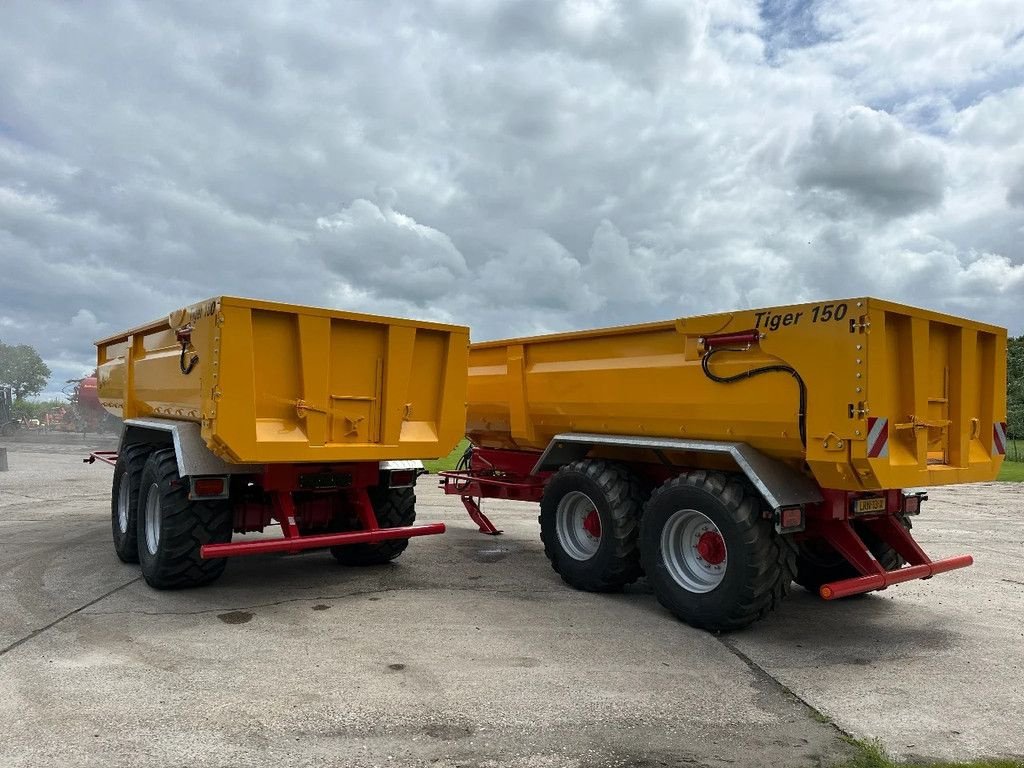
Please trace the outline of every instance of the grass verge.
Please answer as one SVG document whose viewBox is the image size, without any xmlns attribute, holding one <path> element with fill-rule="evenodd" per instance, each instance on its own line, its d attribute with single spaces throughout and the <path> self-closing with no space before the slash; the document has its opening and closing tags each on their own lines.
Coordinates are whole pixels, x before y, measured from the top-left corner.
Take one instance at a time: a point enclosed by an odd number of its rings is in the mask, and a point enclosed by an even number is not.
<svg viewBox="0 0 1024 768">
<path fill-rule="evenodd" d="M 931 762 L 901 762 L 892 760 L 877 743 L 857 740 L 847 736 L 840 737 L 859 752 L 850 760 L 840 764 L 835 768 L 1022 768 L 1024 764 L 1020 760 L 1010 759 L 982 759 L 974 761 L 962 762 L 935 761 Z"/>
<path fill-rule="evenodd" d="M 1024 461 L 1016 461 L 1004 460 L 997 480 L 1001 481 L 1020 482 L 1024 482 Z"/>
<path fill-rule="evenodd" d="M 445 457 L 434 460 L 425 460 L 423 463 L 428 472 L 434 474 L 440 471 L 453 470 L 465 451 L 469 444 L 468 440 L 463 438 L 452 452 Z"/>
</svg>

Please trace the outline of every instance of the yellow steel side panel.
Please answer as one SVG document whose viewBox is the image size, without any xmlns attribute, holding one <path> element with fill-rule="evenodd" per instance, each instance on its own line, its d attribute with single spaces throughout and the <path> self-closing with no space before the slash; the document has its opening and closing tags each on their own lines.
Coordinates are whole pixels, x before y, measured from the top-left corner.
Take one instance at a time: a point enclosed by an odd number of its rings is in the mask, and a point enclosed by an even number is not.
<svg viewBox="0 0 1024 768">
<path fill-rule="evenodd" d="M 117 415 L 183 418 L 201 422 L 204 439 L 214 452 L 230 461 L 249 463 L 405 459 L 439 456 L 451 451 L 464 432 L 468 328 L 227 297 L 221 297 L 172 313 L 171 318 L 97 343 L 101 402 Z M 191 354 L 199 354 L 199 362 L 189 375 L 182 374 L 179 364 L 181 348 L 174 331 L 187 323 L 191 326 Z"/>
<path fill-rule="evenodd" d="M 200 420 L 202 395 L 199 377 L 185 377 L 180 375 L 180 347 L 173 332 L 165 322 L 137 330 L 131 335 L 98 343 L 98 395 L 103 406 L 116 415 L 125 417 L 154 416 L 196 421 Z"/>
<path fill-rule="evenodd" d="M 895 304 L 865 298 L 717 314 L 635 326 L 473 344 L 470 353 L 467 435 L 478 445 L 539 450 L 561 431 L 745 441 L 772 456 L 809 470 L 823 487 L 856 490 L 993 479 L 1001 461 L 983 441 L 994 421 L 1005 420 L 1005 330 Z M 798 383 L 787 373 L 770 373 L 727 384 L 712 382 L 701 370 L 702 336 L 753 330 L 762 336 L 750 349 L 717 353 L 710 364 L 714 373 L 725 378 L 767 365 L 789 365 L 797 371 L 807 386 L 806 448 L 799 437 Z M 867 459 L 868 417 L 884 417 L 904 426 L 912 415 L 933 426 L 901 428 L 888 457 Z M 955 429 L 941 423 L 956 420 Z"/>
</svg>

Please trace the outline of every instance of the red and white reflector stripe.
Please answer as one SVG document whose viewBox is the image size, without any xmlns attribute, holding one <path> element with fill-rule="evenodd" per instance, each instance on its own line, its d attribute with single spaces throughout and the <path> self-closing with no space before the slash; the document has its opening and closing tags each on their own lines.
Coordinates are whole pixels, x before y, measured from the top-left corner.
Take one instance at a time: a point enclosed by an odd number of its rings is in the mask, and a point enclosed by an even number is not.
<svg viewBox="0 0 1024 768">
<path fill-rule="evenodd" d="M 1005 455 L 1006 451 L 1006 430 L 1007 426 L 1006 422 L 995 422 L 993 429 L 993 454 Z"/>
<path fill-rule="evenodd" d="M 887 418 L 873 417 L 868 417 L 868 436 L 867 440 L 868 454 L 868 458 L 885 458 L 889 456 L 889 437 L 888 422 Z"/>
</svg>

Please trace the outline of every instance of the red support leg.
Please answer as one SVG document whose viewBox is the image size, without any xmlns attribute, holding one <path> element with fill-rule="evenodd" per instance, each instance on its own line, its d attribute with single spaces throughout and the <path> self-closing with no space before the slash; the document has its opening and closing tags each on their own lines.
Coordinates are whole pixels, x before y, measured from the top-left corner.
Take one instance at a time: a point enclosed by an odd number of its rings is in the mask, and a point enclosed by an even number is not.
<svg viewBox="0 0 1024 768">
<path fill-rule="evenodd" d="M 908 530 L 894 517 L 887 515 L 886 516 L 865 521 L 866 526 L 881 540 L 893 548 L 908 563 L 912 565 L 926 564 L 932 562 L 928 556 L 913 538 Z"/>
<path fill-rule="evenodd" d="M 884 569 L 846 520 L 828 522 L 823 528 L 826 533 L 825 537 L 829 543 L 834 548 L 863 575 L 880 574 L 885 573 Z"/>
<path fill-rule="evenodd" d="M 348 498 L 354 507 L 358 516 L 363 530 L 374 531 L 379 529 L 377 518 L 367 491 L 365 488 L 358 488 L 347 491 Z"/>
<path fill-rule="evenodd" d="M 461 499 L 467 511 L 473 522 L 477 524 L 480 532 L 489 535 L 499 535 L 503 532 L 496 527 L 482 511 L 479 505 L 472 496 L 462 496 Z"/>
<path fill-rule="evenodd" d="M 300 536 L 295 519 L 295 509 L 293 500 L 289 491 L 277 491 L 273 496 L 275 516 L 278 520 L 285 538 L 290 539 L 294 539 Z"/>
</svg>

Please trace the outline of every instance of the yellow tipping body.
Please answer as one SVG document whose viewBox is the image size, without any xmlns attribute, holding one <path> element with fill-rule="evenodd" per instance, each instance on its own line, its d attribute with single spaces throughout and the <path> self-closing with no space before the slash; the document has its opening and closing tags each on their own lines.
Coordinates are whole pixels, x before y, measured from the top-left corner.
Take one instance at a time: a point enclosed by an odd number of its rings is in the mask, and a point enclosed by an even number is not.
<svg viewBox="0 0 1024 768">
<path fill-rule="evenodd" d="M 99 400 L 108 411 L 123 418 L 152 417 L 200 422 L 204 439 L 214 454 L 235 463 L 364 461 L 429 458 L 447 454 L 464 434 L 468 328 L 231 297 L 218 297 L 172 313 L 170 317 L 97 342 Z M 199 357 L 190 373 L 182 373 L 178 332 L 191 330 L 185 363 Z"/>
<path fill-rule="evenodd" d="M 470 349 L 467 434 L 479 446 L 542 451 L 556 434 L 570 432 L 741 441 L 803 470 L 805 463 L 821 487 L 845 490 L 871 490 L 994 480 L 1003 459 L 993 448 L 993 425 L 1006 420 L 1006 329 L 876 299 L 864 298 L 708 315 L 640 325 L 473 344 Z M 800 440 L 798 384 L 789 373 L 768 373 L 729 384 L 712 382 L 702 371 L 703 336 L 758 330 L 763 336 L 747 350 L 717 352 L 710 361 L 710 371 L 722 378 L 767 365 L 782 364 L 795 368 L 807 386 L 806 450 Z M 868 458 L 869 418 L 886 418 L 889 438 L 885 455 Z M 697 454 L 649 457 L 685 466 L 713 466 L 720 460 Z"/>
</svg>

